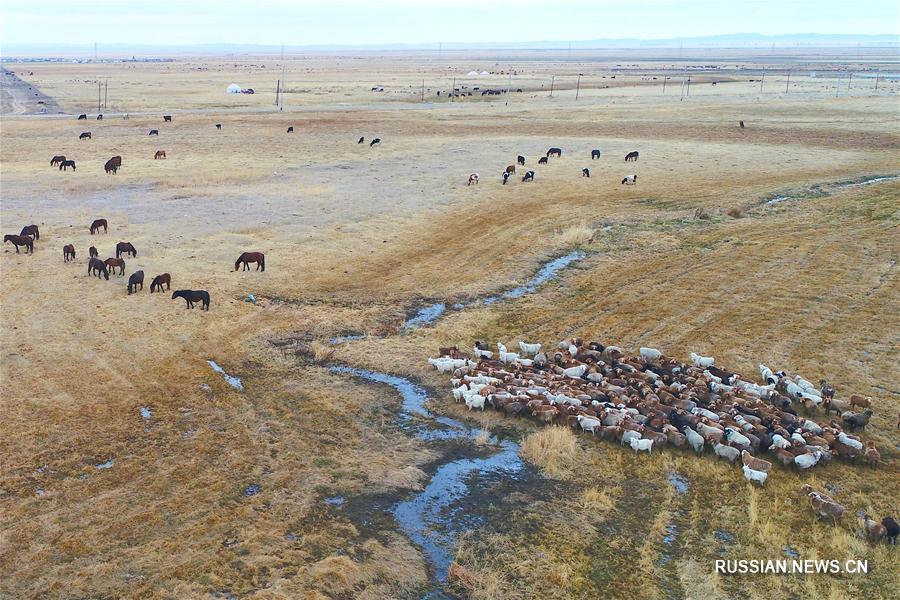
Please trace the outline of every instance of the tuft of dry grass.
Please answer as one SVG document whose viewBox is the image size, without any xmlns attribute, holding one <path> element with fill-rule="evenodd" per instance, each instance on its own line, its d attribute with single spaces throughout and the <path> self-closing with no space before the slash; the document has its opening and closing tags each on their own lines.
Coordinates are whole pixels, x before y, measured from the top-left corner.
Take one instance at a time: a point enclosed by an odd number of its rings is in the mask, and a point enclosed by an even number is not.
<svg viewBox="0 0 900 600">
<path fill-rule="evenodd" d="M 737 219 L 744 218 L 745 214 L 743 207 L 735 206 L 727 209 L 726 214 L 730 217 Z"/>
<path fill-rule="evenodd" d="M 319 364 L 324 364 L 330 362 L 335 354 L 336 350 L 337 349 L 318 340 L 314 340 L 309 345 L 309 352 L 314 363 Z"/>
<path fill-rule="evenodd" d="M 581 495 L 582 505 L 584 509 L 592 513 L 605 513 L 613 509 L 615 505 L 607 490 L 595 487 L 591 487 L 584 490 Z"/>
<path fill-rule="evenodd" d="M 583 220 L 582 222 L 569 226 L 557 232 L 557 240 L 560 246 L 564 248 L 571 248 L 580 247 L 590 243 L 594 234 L 594 230 L 586 224 Z"/>
<path fill-rule="evenodd" d="M 564 479 L 571 476 L 573 465 L 577 464 L 581 454 L 576 435 L 568 428 L 560 426 L 551 426 L 530 434 L 523 440 L 520 450 L 521 456 L 538 467 L 549 477 Z"/>
</svg>

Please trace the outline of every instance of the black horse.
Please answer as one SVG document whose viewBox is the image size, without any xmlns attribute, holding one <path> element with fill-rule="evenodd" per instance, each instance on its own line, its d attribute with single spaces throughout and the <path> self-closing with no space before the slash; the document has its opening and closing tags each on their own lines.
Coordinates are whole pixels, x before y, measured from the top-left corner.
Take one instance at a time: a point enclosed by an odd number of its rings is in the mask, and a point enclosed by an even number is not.
<svg viewBox="0 0 900 600">
<path fill-rule="evenodd" d="M 637 161 L 639 157 L 639 152 L 637 151 L 633 151 L 626 154 L 625 159 L 626 162 L 633 161 Z"/>
<path fill-rule="evenodd" d="M 60 163 L 59 164 L 59 170 L 67 170 L 68 167 L 70 167 L 74 170 L 76 170 L 76 165 L 74 160 L 65 160 Z"/>
<path fill-rule="evenodd" d="M 26 253 L 30 253 L 33 254 L 33 239 L 29 236 L 25 235 L 25 236 L 10 234 L 4 236 L 3 243 L 10 242 L 16 247 L 16 253 L 19 253 L 19 246 L 26 246 Z"/>
<path fill-rule="evenodd" d="M 39 240 L 40 238 L 39 230 L 37 225 L 32 224 L 24 227 L 21 231 L 20 235 L 24 236 L 28 235 L 32 236 L 35 240 Z"/>
<path fill-rule="evenodd" d="M 371 147 L 377 144 L 380 144 L 381 142 L 380 138 L 374 138 L 370 143 L 370 147 Z"/>
<path fill-rule="evenodd" d="M 202 309 L 209 310 L 210 300 L 210 296 L 208 292 L 204 290 L 178 290 L 172 293 L 172 300 L 180 297 L 186 299 L 186 309 L 192 309 L 194 306 L 194 302 L 202 302 Z"/>
<path fill-rule="evenodd" d="M 87 115 L 85 114 L 80 114 L 77 119 L 78 120 L 87 120 Z"/>
<path fill-rule="evenodd" d="M 80 141 L 82 139 L 92 139 L 91 132 L 82 132 L 79 137 Z"/>
<path fill-rule="evenodd" d="M 96 274 L 99 279 L 102 273 L 106 280 L 109 280 L 109 272 L 107 267 L 105 263 L 98 258 L 90 258 L 88 265 L 88 275 Z"/>
<path fill-rule="evenodd" d="M 170 115 L 165 115 L 163 116 L 164 122 L 171 122 L 172 120 L 172 116 Z"/>
<path fill-rule="evenodd" d="M 156 129 L 151 129 L 148 135 L 151 136 L 155 135 L 157 136 L 159 135 L 159 131 Z"/>
<path fill-rule="evenodd" d="M 287 129 L 287 133 L 293 133 L 294 131 L 294 130 L 293 126 L 289 126 Z"/>
<path fill-rule="evenodd" d="M 548 162 L 548 161 L 547 157 L 540 157 L 538 161 L 538 164 L 547 164 Z"/>
<path fill-rule="evenodd" d="M 361 136 L 358 141 L 357 143 L 360 144 L 364 143 L 364 136 Z"/>
<path fill-rule="evenodd" d="M 142 269 L 131 274 L 128 281 L 128 286 L 127 291 L 128 295 L 132 294 L 132 291 L 137 291 L 137 286 L 140 285 L 142 291 L 143 289 L 144 273 Z"/>
<path fill-rule="evenodd" d="M 548 150 L 546 154 L 547 157 L 554 156 L 561 157 L 561 152 L 562 152 L 560 148 L 553 147 Z"/>
<path fill-rule="evenodd" d="M 129 242 L 119 242 L 116 246 L 116 258 L 118 258 L 123 254 L 129 254 L 133 257 L 136 257 L 137 253 L 133 245 Z"/>
</svg>

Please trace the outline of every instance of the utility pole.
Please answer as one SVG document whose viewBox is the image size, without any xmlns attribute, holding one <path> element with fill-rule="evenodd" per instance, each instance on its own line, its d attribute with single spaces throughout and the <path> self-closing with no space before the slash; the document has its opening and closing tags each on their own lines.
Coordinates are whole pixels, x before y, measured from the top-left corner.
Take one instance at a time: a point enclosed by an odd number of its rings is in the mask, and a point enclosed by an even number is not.
<svg viewBox="0 0 900 600">
<path fill-rule="evenodd" d="M 98 105 L 97 111 L 99 115 L 101 108 L 101 83 L 98 79 Z"/>
<path fill-rule="evenodd" d="M 880 72 L 876 74 L 875 86 L 875 90 L 877 93 L 878 88 L 878 84 L 880 76 Z"/>
<path fill-rule="evenodd" d="M 761 95 L 763 88 L 765 76 L 765 71 L 763 71 L 762 76 L 760 80 L 760 89 L 759 91 Z"/>
<path fill-rule="evenodd" d="M 285 87 L 285 64 L 286 63 L 282 62 L 282 74 L 281 85 L 280 102 L 280 106 L 278 110 L 283 111 L 284 107 Z"/>
<path fill-rule="evenodd" d="M 850 90 L 852 79 L 852 72 L 850 72 L 848 80 L 848 93 Z"/>
<path fill-rule="evenodd" d="M 511 64 L 508 68 L 508 82 L 505 105 L 508 106 L 509 102 L 509 96 L 511 88 L 511 83 L 512 71 Z"/>
<path fill-rule="evenodd" d="M 421 102 L 424 103 L 425 99 L 425 81 L 423 78 L 422 82 L 421 95 Z"/>
<path fill-rule="evenodd" d="M 787 75 L 787 80 L 785 90 L 786 95 L 788 92 L 789 94 L 790 73 L 791 75 L 790 70 Z"/>
<path fill-rule="evenodd" d="M 691 80 L 691 76 L 689 75 L 688 74 L 687 85 L 687 92 L 686 94 L 689 98 L 690 86 Z"/>
<path fill-rule="evenodd" d="M 575 100 L 577 101 L 579 96 L 580 86 L 580 80 L 583 74 L 579 73 L 576 85 L 576 91 Z"/>
<path fill-rule="evenodd" d="M 108 80 L 106 80 L 104 88 L 104 98 L 103 105 L 104 109 L 108 108 L 107 102 L 108 98 Z"/>
<path fill-rule="evenodd" d="M 553 96 L 554 84 L 555 80 L 555 76 L 554 74 L 551 78 L 550 98 L 554 97 Z"/>
<path fill-rule="evenodd" d="M 663 95 L 665 94 L 666 84 L 668 77 L 665 75 L 663 75 L 664 79 L 663 80 L 663 89 L 662 91 Z"/>
<path fill-rule="evenodd" d="M 681 95 L 680 100 L 682 100 L 683 102 L 684 96 L 684 91 L 686 80 L 687 79 L 683 76 L 681 87 Z"/>
<path fill-rule="evenodd" d="M 455 76 L 452 80 L 452 85 L 450 95 L 450 101 L 452 104 L 455 93 Z"/>
</svg>

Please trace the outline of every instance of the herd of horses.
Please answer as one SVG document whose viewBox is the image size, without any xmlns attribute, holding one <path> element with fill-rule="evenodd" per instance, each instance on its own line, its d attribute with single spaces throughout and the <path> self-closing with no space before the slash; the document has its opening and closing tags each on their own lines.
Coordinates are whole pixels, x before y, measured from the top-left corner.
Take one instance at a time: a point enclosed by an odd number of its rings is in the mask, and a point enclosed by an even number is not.
<svg viewBox="0 0 900 600">
<path fill-rule="evenodd" d="M 562 150 L 557 147 L 550 147 L 545 155 L 540 157 L 538 161 L 538 165 L 548 164 L 551 157 L 561 158 L 562 154 Z M 502 185 L 506 185 L 512 175 L 516 173 L 516 163 L 506 167 L 501 175 L 502 179 Z M 634 162 L 638 160 L 639 155 L 639 151 L 633 151 L 625 154 L 625 162 Z M 480 183 L 480 175 L 477 173 L 470 173 L 467 182 L 467 186 Z M 629 175 L 622 179 L 622 184 L 629 185 L 636 185 L 637 175 Z M 522 182 L 529 182 L 534 180 L 535 174 L 534 170 L 527 170 L 522 177 Z M 591 150 L 591 161 L 601 158 L 601 152 L 598 148 Z M 582 177 L 590 178 L 590 170 L 587 166 L 581 169 Z M 524 166 L 526 160 L 523 155 L 517 155 L 517 165 Z"/>
</svg>

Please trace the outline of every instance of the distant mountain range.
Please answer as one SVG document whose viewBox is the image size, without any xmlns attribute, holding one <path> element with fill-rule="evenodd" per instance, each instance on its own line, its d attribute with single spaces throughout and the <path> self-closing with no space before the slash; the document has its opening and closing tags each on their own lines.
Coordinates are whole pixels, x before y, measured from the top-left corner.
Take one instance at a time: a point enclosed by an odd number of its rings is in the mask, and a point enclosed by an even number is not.
<svg viewBox="0 0 900 600">
<path fill-rule="evenodd" d="M 677 48 L 726 47 L 735 48 L 785 46 L 900 46 L 900 36 L 892 34 L 828 34 L 802 33 L 771 35 L 752 33 L 739 33 L 696 37 L 657 39 L 643 39 L 633 38 L 562 41 L 500 42 L 469 43 L 455 42 L 442 42 L 439 47 L 444 51 L 463 50 L 574 50 L 616 48 Z M 121 43 L 99 44 L 99 54 L 106 58 L 112 55 L 184 54 L 205 55 L 238 54 L 263 55 L 280 54 L 281 44 L 257 44 L 223 43 L 172 45 L 154 45 Z M 0 54 L 6 57 L 41 55 L 93 56 L 94 44 L 18 43 L 0 43 Z M 291 53 L 365 51 L 387 51 L 438 50 L 439 43 L 388 43 L 361 45 L 342 44 L 326 45 L 284 45 L 284 52 Z"/>
</svg>

